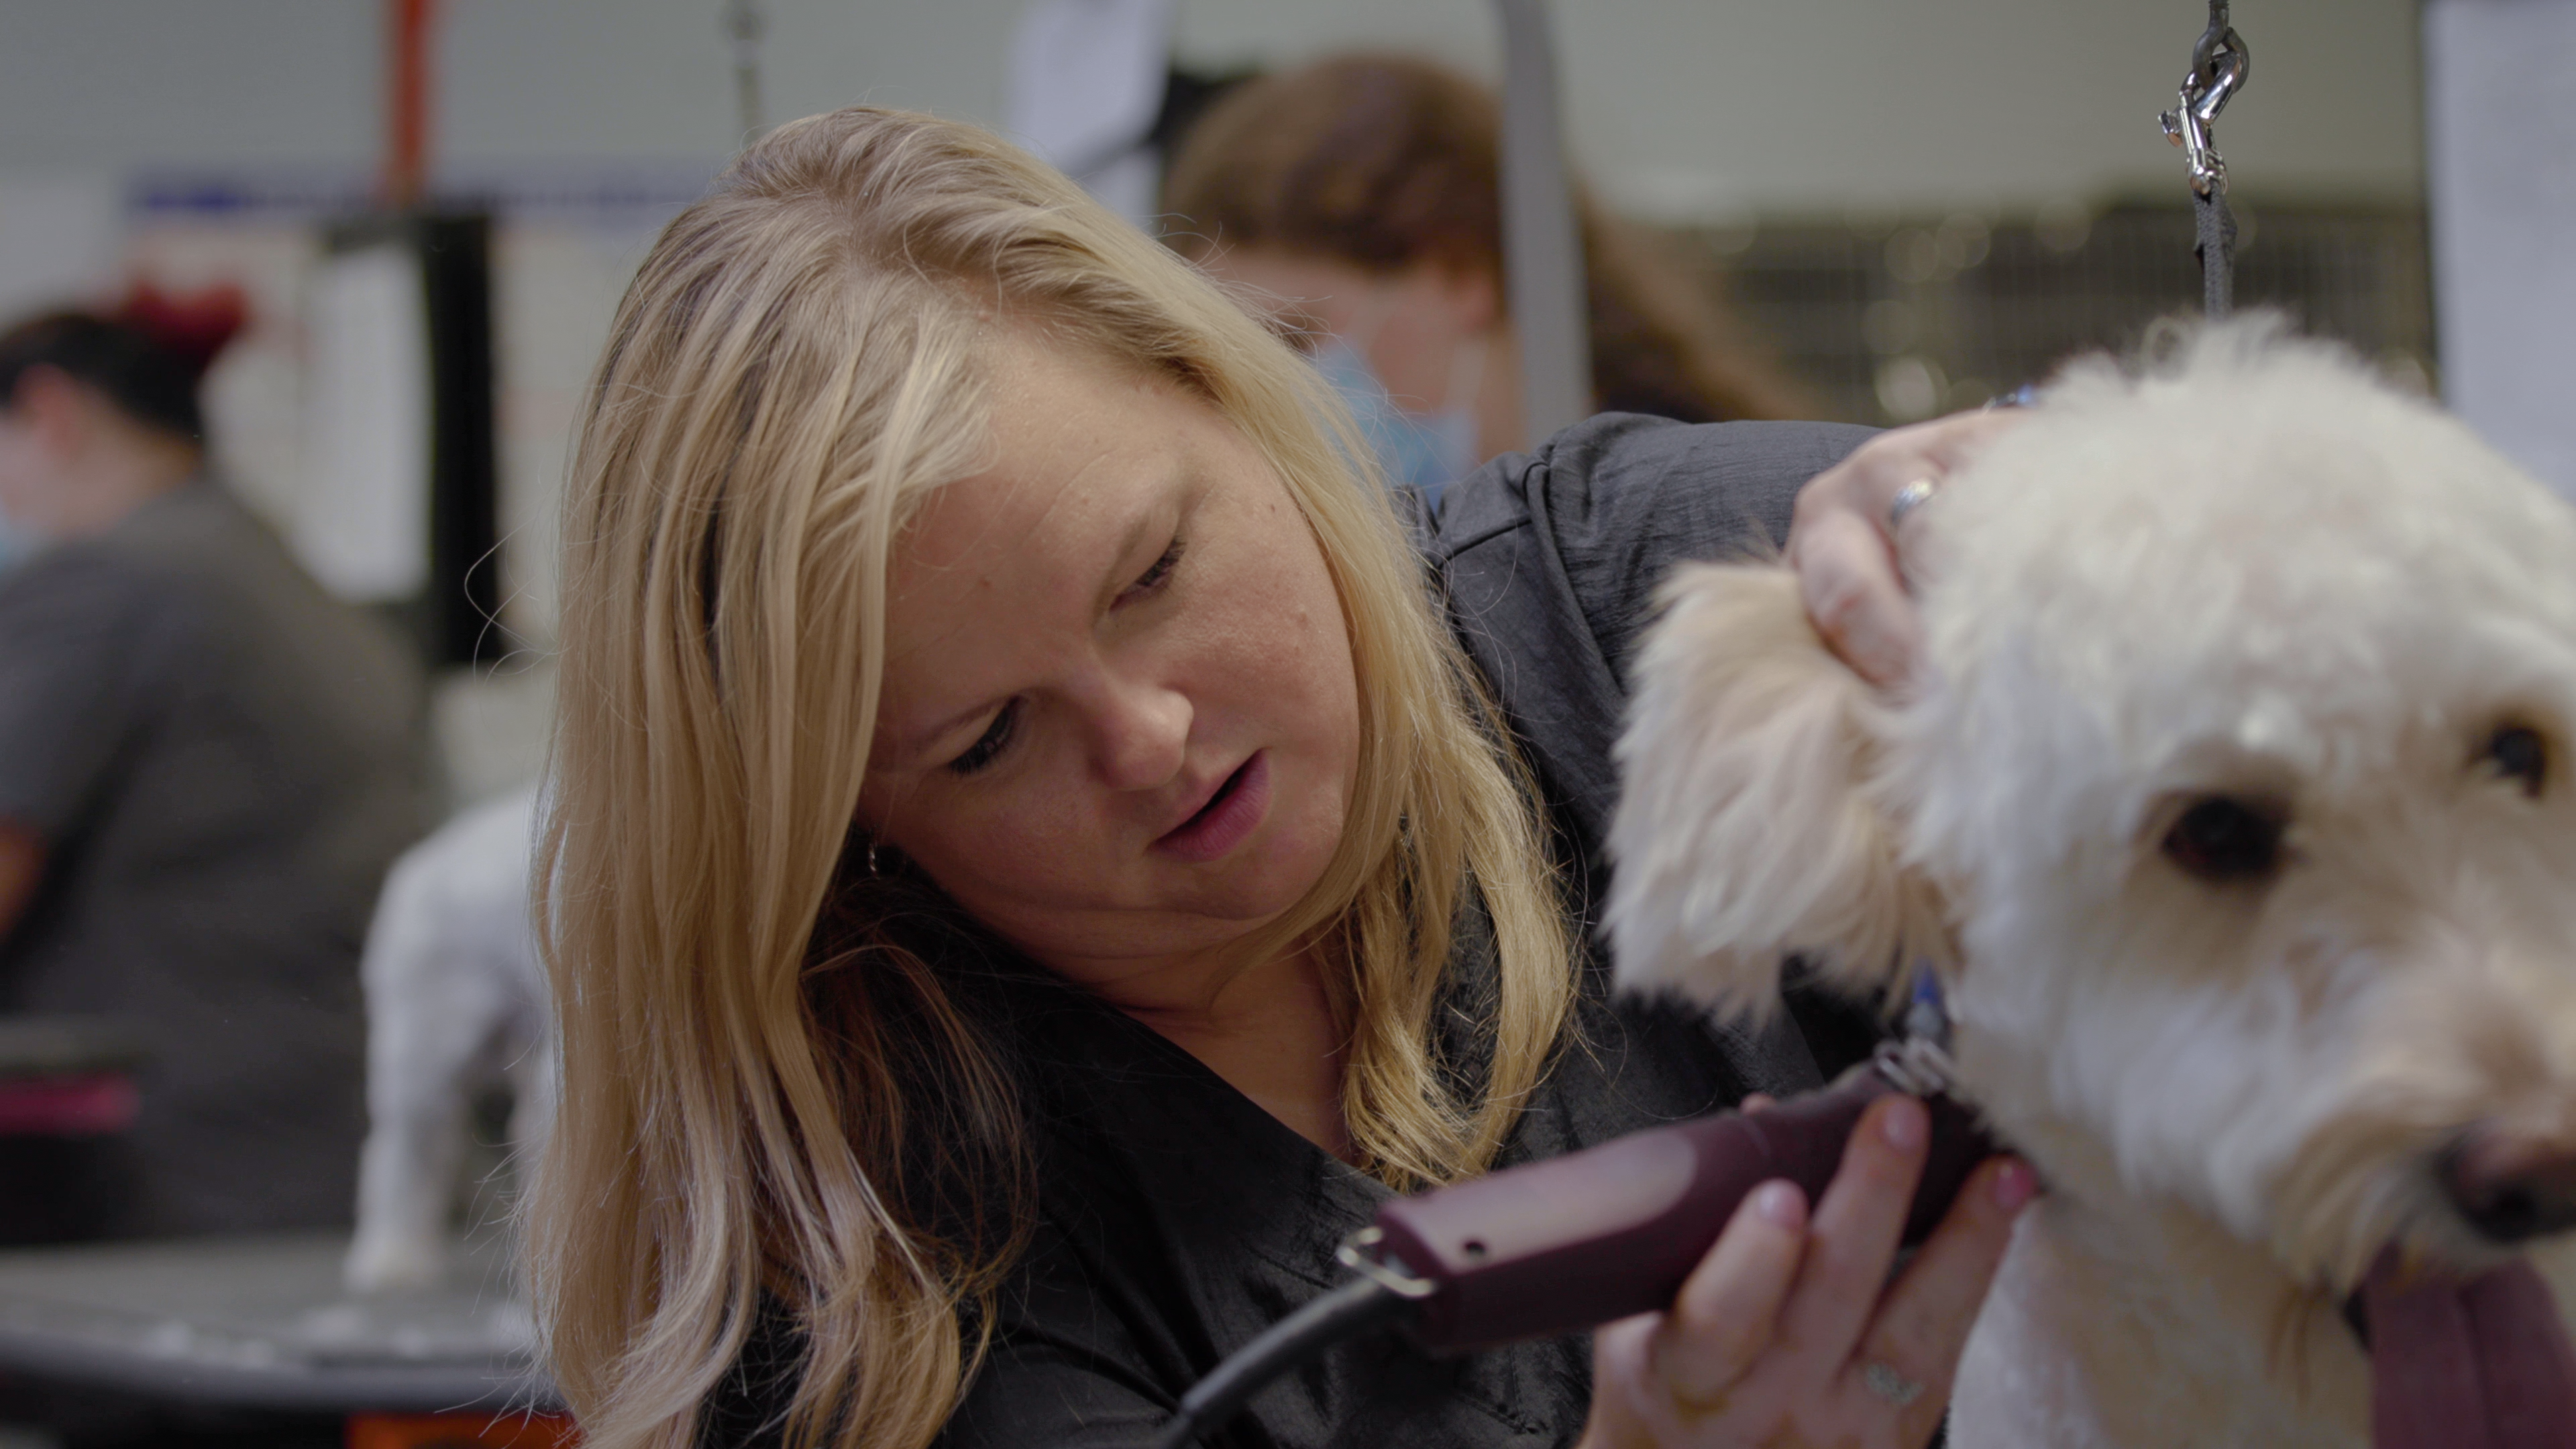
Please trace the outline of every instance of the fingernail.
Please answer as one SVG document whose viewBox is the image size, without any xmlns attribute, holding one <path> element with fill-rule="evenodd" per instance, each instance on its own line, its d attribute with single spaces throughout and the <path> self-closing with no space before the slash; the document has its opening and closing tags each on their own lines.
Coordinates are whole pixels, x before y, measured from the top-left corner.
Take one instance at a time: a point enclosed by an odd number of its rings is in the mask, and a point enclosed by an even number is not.
<svg viewBox="0 0 2576 1449">
<path fill-rule="evenodd" d="M 1922 1147 L 1928 1132 L 1928 1119 L 1922 1104 L 1909 1097 L 1898 1095 L 1889 1098 L 1881 1114 L 1880 1132 L 1886 1144 L 1900 1151 L 1911 1153 Z"/>
<path fill-rule="evenodd" d="M 1993 1189 L 1995 1204 L 2007 1213 L 2015 1212 L 2035 1196 L 2037 1188 L 2035 1173 L 2025 1162 L 2016 1159 L 2005 1162 L 1995 1175 Z"/>
<path fill-rule="evenodd" d="M 1756 1188 L 1753 1207 L 1760 1218 L 1776 1226 L 1791 1229 L 1797 1228 L 1803 1213 L 1802 1195 L 1796 1185 L 1783 1181 L 1771 1181 Z"/>
</svg>

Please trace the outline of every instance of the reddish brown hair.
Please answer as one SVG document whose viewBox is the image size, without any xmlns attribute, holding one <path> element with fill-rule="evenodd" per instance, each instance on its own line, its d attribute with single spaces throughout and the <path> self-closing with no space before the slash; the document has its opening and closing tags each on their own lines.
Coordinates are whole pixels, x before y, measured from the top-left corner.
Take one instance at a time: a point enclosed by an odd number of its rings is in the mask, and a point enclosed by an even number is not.
<svg viewBox="0 0 2576 1449">
<path fill-rule="evenodd" d="M 1428 62 L 1398 56 L 1349 54 L 1250 82 L 1213 105 L 1185 139 L 1167 173 L 1163 207 L 1177 216 L 1171 242 L 1192 257 L 1231 247 L 1266 247 L 1333 258 L 1381 274 L 1427 263 L 1500 277 L 1499 106 L 1481 83 Z M 1577 183 L 1593 336 L 1593 385 L 1601 408 L 1652 413 L 1693 421 L 1788 416 L 1800 411 L 1796 390 L 1731 333 L 1709 293 L 1653 239 L 1607 216 Z"/>
</svg>

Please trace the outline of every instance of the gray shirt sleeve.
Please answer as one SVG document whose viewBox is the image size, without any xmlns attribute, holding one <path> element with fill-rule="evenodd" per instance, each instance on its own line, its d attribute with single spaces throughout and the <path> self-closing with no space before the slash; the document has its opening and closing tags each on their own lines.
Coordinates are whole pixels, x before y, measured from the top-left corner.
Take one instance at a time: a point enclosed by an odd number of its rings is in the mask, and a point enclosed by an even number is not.
<svg viewBox="0 0 2576 1449">
<path fill-rule="evenodd" d="M 1440 570 L 1453 627 L 1493 691 L 1559 827 L 1558 856 L 1587 910 L 1609 892 L 1610 864 L 1600 854 L 1620 785 L 1611 752 L 1625 719 L 1630 658 L 1664 580 L 1682 561 L 1771 556 L 1784 544 L 1797 490 L 1871 436 L 1869 429 L 1839 424 L 1745 422 L 1691 425 L 1613 413 L 1568 428 L 1528 455 L 1506 455 L 1447 491 L 1430 553 Z M 1782 1095 L 1802 1090 L 1820 1078 L 1819 1044 L 1839 1059 L 1870 1036 L 1867 1021 L 1793 987 L 1789 1012 L 1748 1033 L 1729 1026 L 1730 1054 L 1755 1087 Z M 1577 927 L 1588 939 L 1596 923 L 1588 915 Z"/>
<path fill-rule="evenodd" d="M 1870 429 L 1840 424 L 1748 422 L 1690 425 L 1636 415 L 1606 414 L 1569 428 L 1528 454 L 1504 455 L 1446 493 L 1430 551 L 1446 590 L 1453 626 L 1496 693 L 1559 808 L 1571 815 L 1588 853 L 1603 836 L 1618 785 L 1609 755 L 1625 713 L 1628 658 L 1654 607 L 1655 593 L 1676 565 L 1687 560 L 1764 557 L 1784 543 L 1796 491 L 1871 435 Z"/>
<path fill-rule="evenodd" d="M 158 608 L 151 584 L 114 558 L 72 544 L 31 560 L 0 579 L 0 818 L 33 830 L 53 842 L 72 830 L 114 774 L 114 764 L 146 725 L 136 693 L 137 667 Z"/>
</svg>

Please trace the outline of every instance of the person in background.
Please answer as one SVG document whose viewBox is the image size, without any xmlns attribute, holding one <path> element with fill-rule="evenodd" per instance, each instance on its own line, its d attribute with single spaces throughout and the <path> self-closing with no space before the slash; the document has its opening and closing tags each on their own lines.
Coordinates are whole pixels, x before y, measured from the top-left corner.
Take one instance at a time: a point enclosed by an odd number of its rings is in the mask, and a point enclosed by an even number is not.
<svg viewBox="0 0 2576 1449">
<path fill-rule="evenodd" d="M 188 307 L 144 290 L 115 317 L 65 310 L 0 333 L 0 510 L 35 550 L 0 578 L 0 1011 L 115 1018 L 145 1050 L 139 1119 L 88 1159 L 88 1182 L 0 1182 L 0 1195 L 77 1194 L 92 1199 L 81 1237 L 157 1236 L 336 1225 L 349 1219 L 363 1118 L 363 1017 L 354 964 L 383 870 L 424 825 L 423 685 L 417 658 L 375 622 L 330 599 L 209 472 L 197 382 L 244 318 L 237 293 Z"/>
<path fill-rule="evenodd" d="M 1249 82 L 1213 104 L 1182 141 L 1164 182 L 1165 240 L 1218 278 L 1270 293 L 1289 323 L 1320 328 L 1319 362 L 1358 413 L 1392 482 L 1432 493 L 1487 458 L 1524 446 L 1517 351 L 1504 300 L 1499 184 L 1499 108 L 1481 83 L 1422 60 L 1351 54 Z M 1801 416 L 1805 402 L 1751 350 L 1735 340 L 1705 287 L 1646 237 L 1606 216 L 1578 181 L 1575 188 L 1587 274 L 1595 408 L 1699 422 Z"/>
</svg>

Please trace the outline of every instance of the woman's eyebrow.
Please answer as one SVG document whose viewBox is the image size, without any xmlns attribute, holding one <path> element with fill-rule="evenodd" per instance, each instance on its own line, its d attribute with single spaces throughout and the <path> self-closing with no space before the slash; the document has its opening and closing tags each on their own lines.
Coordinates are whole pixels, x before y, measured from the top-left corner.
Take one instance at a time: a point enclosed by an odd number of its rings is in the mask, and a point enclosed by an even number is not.
<svg viewBox="0 0 2576 1449">
<path fill-rule="evenodd" d="M 919 730 L 898 732 L 893 742 L 892 754 L 897 763 L 907 765 L 915 763 L 929 750 L 930 746 L 981 715 L 991 712 L 996 706 L 994 701 L 984 700 Z"/>
<path fill-rule="evenodd" d="M 1198 481 L 1195 467 L 1185 463 L 1174 470 L 1176 476 L 1152 495 L 1152 501 L 1133 518 L 1105 567 L 1101 587 L 1095 601 L 1095 614 L 1105 611 L 1132 582 L 1130 561 L 1159 532 L 1171 529 L 1188 506 L 1181 498 Z"/>
<path fill-rule="evenodd" d="M 1102 581 L 1093 601 L 1095 614 L 1105 611 L 1131 583 L 1129 561 L 1161 531 L 1173 528 L 1189 511 L 1206 481 L 1195 458 L 1174 463 L 1164 486 L 1154 489 L 1129 521 L 1102 570 Z M 911 764 L 932 744 L 998 705 L 998 701 L 987 698 L 920 729 L 894 731 L 890 752 L 897 762 Z"/>
<path fill-rule="evenodd" d="M 1126 562 L 1154 532 L 1163 511 L 1149 508 L 1132 521 L 1103 572 L 1104 583 L 1095 598 L 1095 612 L 1105 609 L 1127 585 Z M 911 764 L 934 743 L 997 706 L 996 700 L 984 699 L 917 730 L 900 730 L 894 735 L 892 752 L 896 760 Z"/>
</svg>

